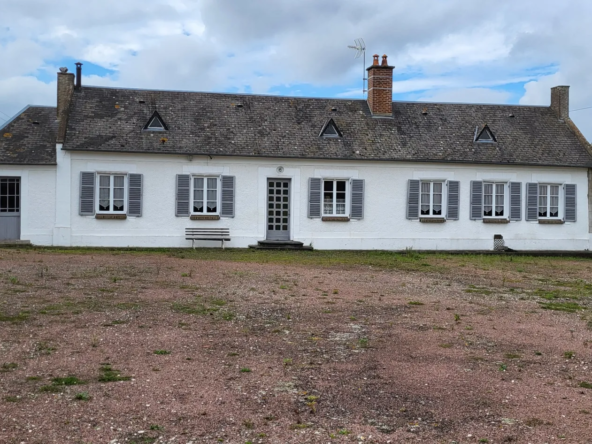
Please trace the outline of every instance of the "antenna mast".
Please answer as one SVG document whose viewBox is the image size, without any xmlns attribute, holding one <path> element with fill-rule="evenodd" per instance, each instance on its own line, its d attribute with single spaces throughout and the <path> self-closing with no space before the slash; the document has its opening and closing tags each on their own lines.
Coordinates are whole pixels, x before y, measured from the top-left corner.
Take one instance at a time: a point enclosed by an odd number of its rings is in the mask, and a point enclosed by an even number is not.
<svg viewBox="0 0 592 444">
<path fill-rule="evenodd" d="M 348 48 L 357 50 L 356 51 L 355 59 L 360 58 L 360 56 L 363 56 L 363 74 L 362 78 L 363 84 L 363 93 L 367 92 L 366 85 L 367 78 L 366 77 L 366 69 L 365 54 L 366 46 L 364 40 L 361 38 L 359 38 L 354 40 L 355 45 L 348 45 Z"/>
</svg>

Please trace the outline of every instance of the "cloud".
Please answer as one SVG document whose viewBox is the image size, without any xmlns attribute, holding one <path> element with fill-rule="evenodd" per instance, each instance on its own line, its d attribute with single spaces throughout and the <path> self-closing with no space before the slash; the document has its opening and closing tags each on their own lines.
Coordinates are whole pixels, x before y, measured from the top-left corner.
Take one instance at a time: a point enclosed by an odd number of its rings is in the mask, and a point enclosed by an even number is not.
<svg viewBox="0 0 592 444">
<path fill-rule="evenodd" d="M 486 88 L 455 88 L 453 89 L 448 89 L 431 91 L 428 93 L 417 97 L 417 101 L 436 102 L 448 102 L 471 103 L 506 104 L 511 97 L 511 93 L 504 91 L 495 90 Z"/>
</svg>

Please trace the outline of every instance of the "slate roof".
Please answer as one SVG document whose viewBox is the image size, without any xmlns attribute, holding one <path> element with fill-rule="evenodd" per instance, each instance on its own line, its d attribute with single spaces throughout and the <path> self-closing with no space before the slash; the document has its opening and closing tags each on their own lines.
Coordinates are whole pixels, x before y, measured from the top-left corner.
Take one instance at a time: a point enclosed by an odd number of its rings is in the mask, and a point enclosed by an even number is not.
<svg viewBox="0 0 592 444">
<path fill-rule="evenodd" d="M 0 164 L 33 165 L 56 165 L 56 134 L 57 130 L 56 107 L 29 106 L 0 128 Z"/>
<path fill-rule="evenodd" d="M 393 102 L 393 118 L 372 118 L 366 100 L 348 100 L 188 92 L 121 89 L 83 86 L 81 90 L 74 92 L 64 150 L 256 157 L 410 161 L 592 167 L 592 156 L 570 128 L 547 107 Z M 476 128 L 486 124 L 495 136 L 497 143 L 474 143 Z M 142 129 L 156 110 L 162 118 L 169 131 L 146 131 Z M 333 119 L 343 137 L 337 139 L 319 137 L 320 131 L 329 119 Z"/>
</svg>

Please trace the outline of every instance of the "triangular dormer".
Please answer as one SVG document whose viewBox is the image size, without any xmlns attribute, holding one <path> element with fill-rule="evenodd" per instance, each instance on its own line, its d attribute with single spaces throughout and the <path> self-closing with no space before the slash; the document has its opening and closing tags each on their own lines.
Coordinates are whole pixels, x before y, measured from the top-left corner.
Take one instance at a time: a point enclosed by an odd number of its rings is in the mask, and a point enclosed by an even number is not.
<svg viewBox="0 0 592 444">
<path fill-rule="evenodd" d="M 166 131 L 169 129 L 168 128 L 161 117 L 157 111 L 155 111 L 144 127 L 143 129 L 149 131 Z"/>
<path fill-rule="evenodd" d="M 488 126 L 489 125 L 485 125 L 482 127 L 477 127 L 475 131 L 475 136 L 474 141 L 476 142 L 489 143 L 495 143 L 496 139 L 493 133 Z"/>
<path fill-rule="evenodd" d="M 323 127 L 319 135 L 319 137 L 328 138 L 338 138 L 342 137 L 342 134 L 333 120 L 334 119 L 329 119 L 329 120 Z"/>
</svg>

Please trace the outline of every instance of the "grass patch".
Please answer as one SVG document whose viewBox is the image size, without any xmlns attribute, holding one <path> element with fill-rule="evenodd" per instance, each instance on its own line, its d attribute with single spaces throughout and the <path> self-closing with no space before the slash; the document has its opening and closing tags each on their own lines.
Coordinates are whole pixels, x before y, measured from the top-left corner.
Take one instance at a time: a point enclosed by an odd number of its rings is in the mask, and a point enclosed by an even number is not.
<svg viewBox="0 0 592 444">
<path fill-rule="evenodd" d="M 240 371 L 242 373 L 250 373 L 252 370 L 249 368 L 243 367 L 245 368 L 241 368 Z"/>
<path fill-rule="evenodd" d="M 171 352 L 167 350 L 154 350 L 153 353 L 157 355 L 167 355 L 171 354 Z"/>
<path fill-rule="evenodd" d="M 520 354 L 512 353 L 507 353 L 506 355 L 505 353 L 505 358 L 508 359 L 520 359 L 521 357 L 521 355 Z"/>
<path fill-rule="evenodd" d="M 99 370 L 101 374 L 98 379 L 98 381 L 103 383 L 112 382 L 127 381 L 131 380 L 131 376 L 121 376 L 120 371 L 112 368 L 111 364 L 102 364 Z"/>
<path fill-rule="evenodd" d="M 88 393 L 89 392 L 79 392 L 81 393 L 77 393 L 74 397 L 75 400 L 88 401 L 92 398 L 91 397 Z"/>
<path fill-rule="evenodd" d="M 42 392 L 48 392 L 53 393 L 60 392 L 63 387 L 66 386 L 81 385 L 87 383 L 81 380 L 74 376 L 68 376 L 66 377 L 57 377 L 52 379 L 52 384 L 43 386 L 39 390 Z"/>
<path fill-rule="evenodd" d="M 18 364 L 13 362 L 9 363 L 3 363 L 1 367 L 0 368 L 0 372 L 9 372 L 15 370 L 17 367 L 18 369 Z"/>
<path fill-rule="evenodd" d="M 574 302 L 551 302 L 547 303 L 539 303 L 542 309 L 558 311 L 568 312 L 572 313 L 580 310 L 584 310 L 585 308 Z"/>
<path fill-rule="evenodd" d="M 592 383 L 587 382 L 583 381 L 581 383 L 580 381 L 579 387 L 585 388 L 588 389 L 592 389 Z"/>
<path fill-rule="evenodd" d="M 29 319 L 30 315 L 29 312 L 23 311 L 15 315 L 9 315 L 2 313 L 0 313 L 0 322 L 4 322 L 19 323 L 23 322 Z"/>
<path fill-rule="evenodd" d="M 417 301 L 409 301 L 408 303 L 409 305 L 420 306 L 424 305 L 424 303 Z"/>
</svg>

